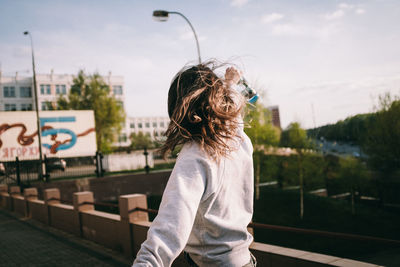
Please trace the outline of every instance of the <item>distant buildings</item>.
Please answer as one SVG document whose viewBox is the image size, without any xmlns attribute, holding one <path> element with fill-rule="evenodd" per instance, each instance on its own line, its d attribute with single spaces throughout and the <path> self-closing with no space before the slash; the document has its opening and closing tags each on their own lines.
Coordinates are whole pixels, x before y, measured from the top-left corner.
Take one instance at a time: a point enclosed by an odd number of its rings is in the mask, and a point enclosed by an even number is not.
<svg viewBox="0 0 400 267">
<path fill-rule="evenodd" d="M 271 122 L 274 126 L 279 128 L 280 130 L 281 128 L 280 115 L 279 110 L 279 106 L 271 106 L 267 108 L 270 110 L 271 114 Z"/>
<path fill-rule="evenodd" d="M 33 77 L 20 76 L 17 72 L 15 76 L 3 76 L 0 71 L 0 111 L 14 111 L 35 110 L 35 104 L 33 90 Z M 73 82 L 74 75 L 68 74 L 56 74 L 52 71 L 48 74 L 37 74 L 37 91 L 39 106 L 39 110 L 48 110 L 55 109 L 58 96 L 68 94 Z M 124 80 L 122 76 L 112 76 L 110 72 L 108 76 L 103 76 L 104 81 L 110 86 L 111 90 L 110 94 L 114 95 L 117 100 L 123 107 L 125 102 L 124 89 Z"/>
<path fill-rule="evenodd" d="M 32 76 L 21 76 L 17 73 L 13 76 L 3 76 L 0 71 L 0 111 L 16 111 L 35 110 L 35 105 L 33 89 L 33 80 Z M 68 94 L 73 83 L 74 75 L 68 74 L 56 74 L 52 71 L 48 74 L 37 74 L 37 93 L 39 105 L 39 110 L 49 110 L 56 109 L 56 103 L 59 96 Z M 123 128 L 118 138 L 117 146 L 127 146 L 130 144 L 129 137 L 131 133 L 135 133 L 142 132 L 150 135 L 152 139 L 156 139 L 163 134 L 168 126 L 169 118 L 165 117 L 127 117 Z M 103 76 L 104 81 L 110 86 L 111 90 L 110 94 L 114 96 L 120 104 L 125 110 L 125 95 L 124 78 L 121 76 L 113 76 L 110 72 L 108 76 Z"/>
<path fill-rule="evenodd" d="M 118 141 L 118 146 L 129 146 L 130 142 L 129 138 L 132 133 L 139 134 L 137 133 L 141 132 L 151 137 L 152 140 L 161 140 L 164 133 L 166 131 L 170 121 L 168 117 L 127 117 L 125 124 L 125 130 L 120 134 Z"/>
<path fill-rule="evenodd" d="M 35 104 L 33 90 L 33 77 L 20 76 L 17 72 L 14 76 L 3 76 L 0 71 L 0 111 L 14 111 L 35 110 Z M 68 74 L 56 74 L 52 71 L 48 74 L 37 74 L 37 91 L 39 106 L 39 110 L 48 110 L 55 109 L 57 100 L 59 96 L 68 94 L 73 82 L 74 75 Z M 168 126 L 169 122 L 169 117 L 127 117 L 123 128 L 120 134 L 116 145 L 121 146 L 128 146 L 130 143 L 129 136 L 133 133 L 137 133 L 142 132 L 149 135 L 153 140 L 161 138 Z M 110 72 L 108 76 L 103 76 L 104 81 L 110 86 L 111 90 L 110 94 L 114 96 L 120 104 L 125 110 L 125 95 L 124 78 L 121 76 L 113 76 Z M 279 106 L 271 106 L 267 108 L 271 111 L 271 123 L 276 127 L 281 128 L 279 110 Z"/>
</svg>

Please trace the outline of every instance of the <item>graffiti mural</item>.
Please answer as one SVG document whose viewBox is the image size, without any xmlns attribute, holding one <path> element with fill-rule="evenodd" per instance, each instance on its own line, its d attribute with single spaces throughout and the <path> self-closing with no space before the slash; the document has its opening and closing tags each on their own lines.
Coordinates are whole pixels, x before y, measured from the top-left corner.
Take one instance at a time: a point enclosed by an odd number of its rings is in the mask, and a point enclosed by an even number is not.
<svg viewBox="0 0 400 267">
<path fill-rule="evenodd" d="M 94 121 L 94 116 L 92 111 L 42 111 L 40 114 L 40 124 L 42 140 L 42 151 L 49 156 L 71 157 L 82 156 L 90 156 L 95 154 L 96 148 Z M 0 112 L 0 161 L 14 160 L 17 156 L 22 159 L 32 159 L 39 156 L 36 120 L 36 116 L 35 112 L 27 112 Z"/>
</svg>

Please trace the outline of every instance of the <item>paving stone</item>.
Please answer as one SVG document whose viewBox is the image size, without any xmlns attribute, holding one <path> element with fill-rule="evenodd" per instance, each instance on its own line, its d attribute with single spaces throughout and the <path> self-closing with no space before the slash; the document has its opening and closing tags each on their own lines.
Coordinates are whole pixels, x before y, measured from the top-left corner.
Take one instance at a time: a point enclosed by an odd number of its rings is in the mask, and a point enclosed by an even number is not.
<svg viewBox="0 0 400 267">
<path fill-rule="evenodd" d="M 60 231 L 48 231 L 45 226 L 41 226 L 27 220 L 22 220 L 7 212 L 0 210 L 0 266 L 86 266 L 84 267 L 95 266 L 105 267 L 112 266 L 129 266 L 128 261 L 113 257 L 109 252 L 109 249 L 103 248 L 96 244 L 92 244 L 85 240 L 65 234 Z"/>
</svg>

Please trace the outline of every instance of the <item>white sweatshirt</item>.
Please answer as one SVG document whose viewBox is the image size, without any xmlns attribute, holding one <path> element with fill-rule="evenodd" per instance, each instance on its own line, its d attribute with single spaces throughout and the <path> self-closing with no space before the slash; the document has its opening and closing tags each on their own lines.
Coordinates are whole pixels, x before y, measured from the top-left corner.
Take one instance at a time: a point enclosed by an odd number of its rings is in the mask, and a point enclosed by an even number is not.
<svg viewBox="0 0 400 267">
<path fill-rule="evenodd" d="M 253 239 L 247 228 L 252 218 L 253 210 L 253 163 L 252 156 L 253 148 L 250 140 L 241 128 L 238 134 L 242 137 L 236 140 L 233 150 L 229 155 L 218 162 L 212 161 L 197 143 L 185 144 L 179 154 L 163 195 L 158 215 L 152 223 L 147 235 L 147 239 L 142 245 L 132 266 L 170 266 L 176 257 L 184 250 L 189 253 L 190 257 L 200 266 L 242 266 L 250 262 L 249 246 Z"/>
</svg>

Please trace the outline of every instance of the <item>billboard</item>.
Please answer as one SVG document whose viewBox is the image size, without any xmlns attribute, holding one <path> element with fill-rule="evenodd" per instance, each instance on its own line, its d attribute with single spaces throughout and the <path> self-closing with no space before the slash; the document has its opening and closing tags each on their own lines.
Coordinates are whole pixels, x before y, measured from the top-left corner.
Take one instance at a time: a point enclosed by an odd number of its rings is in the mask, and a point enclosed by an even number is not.
<svg viewBox="0 0 400 267">
<path fill-rule="evenodd" d="M 96 140 L 94 114 L 91 110 L 85 111 L 69 110 L 67 111 L 40 111 L 39 114 L 42 133 L 41 141 L 43 154 L 49 157 L 67 157 L 90 156 L 95 155 L 96 149 Z M 17 156 L 20 160 L 29 159 L 39 159 L 36 111 L 16 111 L 14 112 L 0 112 L 0 161 L 14 161 Z"/>
</svg>

